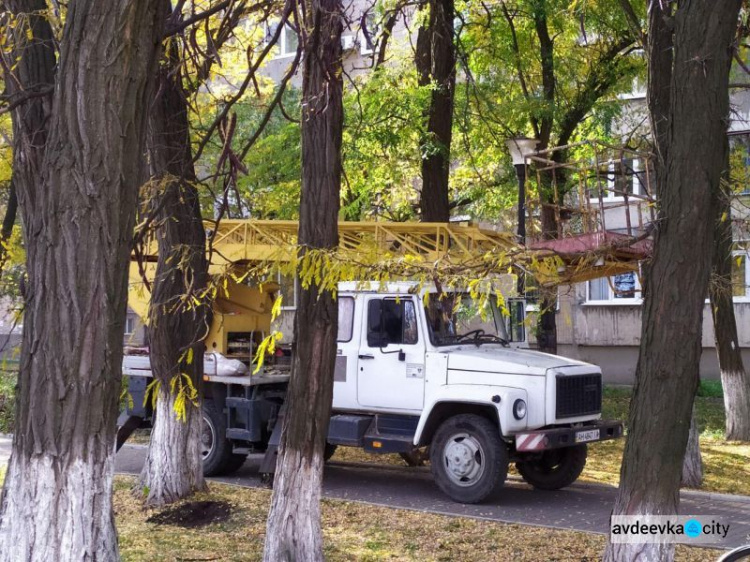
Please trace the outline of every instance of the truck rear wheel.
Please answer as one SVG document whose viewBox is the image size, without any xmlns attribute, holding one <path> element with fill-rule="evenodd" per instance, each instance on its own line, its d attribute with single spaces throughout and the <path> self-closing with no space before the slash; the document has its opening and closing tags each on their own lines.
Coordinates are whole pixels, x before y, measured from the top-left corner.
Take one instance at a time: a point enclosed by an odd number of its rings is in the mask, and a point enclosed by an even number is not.
<svg viewBox="0 0 750 562">
<path fill-rule="evenodd" d="M 517 462 L 516 467 L 524 480 L 535 488 L 543 490 L 557 490 L 568 486 L 577 480 L 585 467 L 587 455 L 587 447 L 586 444 L 545 451 L 539 459 Z"/>
<path fill-rule="evenodd" d="M 463 414 L 449 418 L 440 425 L 430 445 L 430 455 L 431 469 L 438 487 L 448 496 L 455 501 L 463 503 L 480 503 L 501 487 L 506 479 L 509 462 L 507 448 L 500 436 L 498 426 L 485 418 L 474 414 Z"/>
<path fill-rule="evenodd" d="M 213 401 L 204 401 L 202 406 L 203 412 L 203 423 L 201 440 L 204 476 L 208 477 L 212 476 L 229 474 L 240 468 L 246 459 L 246 455 L 233 454 L 231 441 L 226 438 L 226 418 Z"/>
</svg>

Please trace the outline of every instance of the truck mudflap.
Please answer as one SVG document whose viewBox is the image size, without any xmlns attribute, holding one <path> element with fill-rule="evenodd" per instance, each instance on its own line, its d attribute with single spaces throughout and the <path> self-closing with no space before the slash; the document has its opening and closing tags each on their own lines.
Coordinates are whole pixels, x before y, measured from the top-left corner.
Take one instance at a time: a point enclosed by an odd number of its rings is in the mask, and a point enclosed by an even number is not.
<svg viewBox="0 0 750 562">
<path fill-rule="evenodd" d="M 615 439 L 623 436 L 623 423 L 619 421 L 600 420 L 583 424 L 575 427 L 544 429 L 521 433 L 515 435 L 515 444 L 517 452 L 534 452 L 572 446 L 580 444 Z"/>
</svg>

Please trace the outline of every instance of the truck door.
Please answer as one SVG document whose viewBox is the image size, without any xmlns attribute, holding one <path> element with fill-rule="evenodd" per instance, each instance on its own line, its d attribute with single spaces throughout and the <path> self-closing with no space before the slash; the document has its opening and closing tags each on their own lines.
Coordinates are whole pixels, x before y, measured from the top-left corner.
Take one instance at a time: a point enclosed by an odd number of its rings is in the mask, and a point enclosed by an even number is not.
<svg viewBox="0 0 750 562">
<path fill-rule="evenodd" d="M 358 354 L 358 380 L 357 397 L 360 405 L 380 409 L 412 410 L 421 411 L 424 401 L 424 365 L 425 351 L 424 334 L 420 333 L 415 297 L 410 295 L 398 298 L 373 295 L 366 299 L 365 328 Z"/>
</svg>

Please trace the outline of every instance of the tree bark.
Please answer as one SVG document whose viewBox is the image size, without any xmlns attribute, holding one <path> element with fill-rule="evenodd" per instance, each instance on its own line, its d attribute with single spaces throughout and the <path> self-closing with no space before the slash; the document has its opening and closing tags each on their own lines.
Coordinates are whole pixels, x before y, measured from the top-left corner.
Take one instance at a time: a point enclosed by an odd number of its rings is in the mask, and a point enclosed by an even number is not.
<svg viewBox="0 0 750 562">
<path fill-rule="evenodd" d="M 7 205 L 0 229 L 0 276 L 2 275 L 8 258 L 8 251 L 6 246 L 12 235 L 18 211 L 18 200 L 14 182 L 11 178 L 9 189 L 9 196 Z"/>
<path fill-rule="evenodd" d="M 671 72 L 671 101 L 668 118 L 668 151 L 665 168 L 657 172 L 659 203 L 658 221 L 650 270 L 644 281 L 644 303 L 640 351 L 619 489 L 613 515 L 677 514 L 682 466 L 688 437 L 692 407 L 697 386 L 701 344 L 702 315 L 714 242 L 713 223 L 717 195 L 727 159 L 728 143 L 726 132 L 729 115 L 728 79 L 731 60 L 731 45 L 737 22 L 740 0 L 719 3 L 704 0 L 680 3 L 674 15 L 674 62 Z M 609 543 L 604 557 L 606 561 L 653 560 L 672 560 L 674 555 L 673 545 Z M 651 73 L 666 72 L 670 69 L 652 68 Z M 651 9 L 662 9 L 658 2 Z"/>
<path fill-rule="evenodd" d="M 421 154 L 422 188 L 420 198 L 421 217 L 423 222 L 448 222 L 450 217 L 449 186 L 450 159 L 456 73 L 456 59 L 454 39 L 454 0 L 428 0 L 429 14 L 429 21 L 427 29 L 421 28 L 418 33 L 416 62 L 420 86 L 432 85 L 429 107 L 426 109 L 427 127 L 425 134 L 421 140 Z"/>
<path fill-rule="evenodd" d="M 173 40 L 172 46 L 157 74 L 157 98 L 151 106 L 149 129 L 149 147 L 153 192 L 152 205 L 159 210 L 156 217 L 158 248 L 158 261 L 149 311 L 150 356 L 153 375 L 160 383 L 157 410 L 146 462 L 141 473 L 140 486 L 147 491 L 146 503 L 150 505 L 168 504 L 205 488 L 201 454 L 202 413 L 201 409 L 204 345 L 211 313 L 210 307 L 205 304 L 196 305 L 208 284 L 208 268 L 205 233 L 202 220 L 189 135 L 188 105 L 183 87 L 177 43 Z M 185 376 L 198 393 L 196 401 L 185 400 L 184 419 L 179 419 L 174 410 L 178 389 L 189 390 Z"/>
<path fill-rule="evenodd" d="M 127 297 L 127 274 L 138 187 L 133 174 L 142 156 L 147 84 L 161 35 L 161 20 L 148 0 L 70 1 L 61 42 L 51 113 L 28 116 L 26 106 L 18 109 L 14 175 L 23 217 L 28 281 L 13 450 L 4 486 L 0 522 L 0 561 L 114 560 L 119 557 L 111 503 L 115 432 L 121 378 L 122 344 Z M 8 1 L 5 6 L 14 13 L 28 13 L 33 25 L 31 44 L 20 45 L 17 74 L 21 88 L 51 82 L 55 67 L 51 29 L 44 19 L 45 1 Z M 29 145 L 31 138 L 47 143 Z"/>
<path fill-rule="evenodd" d="M 681 485 L 695 488 L 699 488 L 703 481 L 703 465 L 701 456 L 699 439 L 700 433 L 697 423 L 695 408 L 693 405 L 693 411 L 691 416 L 689 434 L 683 464 L 681 481 Z"/>
<path fill-rule="evenodd" d="M 283 428 L 265 544 L 264 560 L 268 562 L 292 561 L 299 562 L 324 560 L 320 518 L 320 498 L 324 450 L 332 401 L 338 315 L 337 305 L 331 292 L 321 291 L 314 285 L 301 288 L 295 320 L 292 373 L 287 395 Z M 303 36 L 304 48 L 302 143 L 302 182 L 298 239 L 302 253 L 311 248 L 335 248 L 338 244 L 338 216 L 340 201 L 341 151 L 343 120 L 341 52 L 340 40 L 343 24 L 343 8 L 340 0 L 309 0 L 302 3 L 302 28 L 309 31 Z"/>
<path fill-rule="evenodd" d="M 714 328 L 715 343 L 721 375 L 725 408 L 727 440 L 750 441 L 750 374 L 745 370 L 738 338 L 737 326 L 734 312 L 732 278 L 732 255 L 733 243 L 731 199 L 727 189 L 723 189 L 717 201 L 718 209 L 716 215 L 714 256 L 712 276 L 709 291 Z"/>
</svg>

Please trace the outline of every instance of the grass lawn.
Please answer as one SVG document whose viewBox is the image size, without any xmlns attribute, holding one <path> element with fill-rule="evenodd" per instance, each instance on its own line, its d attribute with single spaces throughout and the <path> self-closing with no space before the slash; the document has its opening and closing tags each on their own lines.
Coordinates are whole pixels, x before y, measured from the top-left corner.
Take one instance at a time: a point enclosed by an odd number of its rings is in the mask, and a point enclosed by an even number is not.
<svg viewBox="0 0 750 562">
<path fill-rule="evenodd" d="M 507 560 L 530 561 L 599 561 L 606 537 L 600 535 L 473 520 L 365 505 L 337 500 L 323 500 L 323 527 L 326 559 L 333 562 L 342 561 L 416 560 L 423 561 L 494 561 Z M 228 520 L 189 530 L 175 525 L 147 522 L 158 510 L 145 509 L 131 493 L 134 478 L 117 477 L 115 484 L 115 509 L 122 557 L 125 562 L 178 561 L 252 561 L 261 559 L 270 491 L 236 488 L 212 483 L 210 492 L 190 499 L 226 502 L 232 506 Z M 687 561 L 715 560 L 720 555 L 717 551 L 679 546 L 676 559 Z"/>
</svg>

